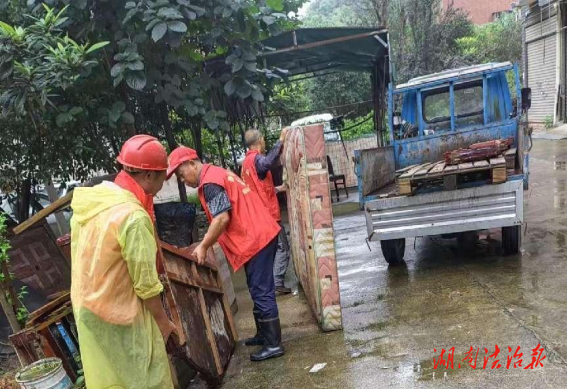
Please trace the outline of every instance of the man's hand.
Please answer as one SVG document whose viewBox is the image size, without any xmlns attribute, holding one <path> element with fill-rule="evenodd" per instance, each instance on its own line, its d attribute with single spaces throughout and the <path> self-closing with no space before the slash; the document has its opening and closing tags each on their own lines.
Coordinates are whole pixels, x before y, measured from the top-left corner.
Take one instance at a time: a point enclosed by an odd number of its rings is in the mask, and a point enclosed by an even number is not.
<svg viewBox="0 0 567 390">
<path fill-rule="evenodd" d="M 275 187 L 276 194 L 280 193 L 288 191 L 287 190 L 287 189 L 285 185 L 286 184 Z"/>
<path fill-rule="evenodd" d="M 201 242 L 194 250 L 192 254 L 192 255 L 196 257 L 199 265 L 203 265 L 205 262 L 207 253 L 207 249 Z"/>
<path fill-rule="evenodd" d="M 158 328 L 159 328 L 163 338 L 165 344 L 168 340 L 171 335 L 174 334 L 177 336 L 177 340 L 179 340 L 179 335 L 178 330 L 174 323 L 168 319 L 160 323 L 158 323 Z"/>
</svg>

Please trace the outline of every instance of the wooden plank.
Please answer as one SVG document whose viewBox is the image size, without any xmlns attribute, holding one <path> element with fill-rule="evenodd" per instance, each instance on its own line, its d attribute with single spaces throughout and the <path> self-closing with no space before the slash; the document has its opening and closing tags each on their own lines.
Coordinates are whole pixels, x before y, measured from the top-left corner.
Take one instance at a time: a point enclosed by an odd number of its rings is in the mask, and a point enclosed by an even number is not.
<svg viewBox="0 0 567 390">
<path fill-rule="evenodd" d="M 493 167 L 501 166 L 505 166 L 506 165 L 506 161 L 504 157 L 497 157 L 499 158 L 494 158 L 490 159 L 490 165 Z"/>
<path fill-rule="evenodd" d="M 408 166 L 399 170 L 398 169 L 395 173 L 397 177 L 398 176 L 404 173 L 417 166 L 418 165 L 415 164 Z"/>
<path fill-rule="evenodd" d="M 474 167 L 477 168 L 488 168 L 490 167 L 490 163 L 486 160 L 481 160 L 483 161 L 477 161 L 473 162 Z"/>
<path fill-rule="evenodd" d="M 408 171 L 399 177 L 399 179 L 403 179 L 410 178 L 417 172 L 425 166 L 429 164 L 420 164 L 422 165 L 418 165 L 412 168 Z"/>
<path fill-rule="evenodd" d="M 439 162 L 430 170 L 429 175 L 437 174 L 443 172 L 443 169 L 444 171 L 446 165 L 445 162 L 441 161 L 443 162 Z"/>
<path fill-rule="evenodd" d="M 492 169 L 492 183 L 495 184 L 503 183 L 507 181 L 507 173 L 506 166 L 502 166 L 504 167 L 499 167 Z"/>
<path fill-rule="evenodd" d="M 230 328 L 232 334 L 233 340 L 237 341 L 238 339 L 238 335 L 236 326 L 234 320 L 233 316 L 227 316 L 228 321 Z M 230 313 L 231 311 L 230 303 L 228 301 L 226 294 L 223 294 L 222 298 L 222 302 L 225 312 Z M 220 273 L 217 273 L 217 282 L 222 289 L 222 285 L 223 286 L 221 277 Z"/>
<path fill-rule="evenodd" d="M 407 179 L 405 180 L 400 180 L 398 184 L 399 186 L 399 194 L 402 195 L 408 195 L 412 194 L 412 189 L 411 180 Z"/>
<path fill-rule="evenodd" d="M 517 148 L 511 148 L 504 152 L 505 157 L 506 156 L 513 155 L 515 156 L 517 152 Z"/>
<path fill-rule="evenodd" d="M 444 169 L 443 173 L 451 173 L 458 170 L 458 165 L 446 165 L 445 169 Z"/>
<path fill-rule="evenodd" d="M 196 283 L 192 281 L 184 275 L 177 274 L 171 271 L 167 271 L 167 275 L 170 280 L 174 282 L 182 284 L 186 286 L 196 288 L 200 288 L 213 293 L 218 294 L 223 294 L 223 291 L 220 289 L 206 284 L 202 284 Z"/>
<path fill-rule="evenodd" d="M 62 295 L 56 299 L 48 303 L 34 312 L 30 313 L 26 326 L 27 327 L 34 325 L 42 319 L 40 318 L 54 310 L 59 306 L 65 304 L 70 301 L 70 294 L 71 293 L 67 292 Z"/>
<path fill-rule="evenodd" d="M 64 196 L 58 199 L 54 202 L 25 221 L 13 229 L 14 234 L 18 235 L 48 216 L 58 210 L 69 205 L 71 202 L 73 195 L 73 191 L 71 191 Z"/>
<path fill-rule="evenodd" d="M 209 315 L 207 311 L 207 306 L 204 297 L 203 290 L 199 288 L 198 294 L 202 316 L 205 323 L 206 332 L 208 341 L 209 341 L 218 375 L 221 376 L 223 375 L 224 371 L 223 365 L 222 365 L 216 341 L 213 331 Z M 192 266 L 194 267 L 194 263 Z"/>
<path fill-rule="evenodd" d="M 463 163 L 458 165 L 458 170 L 461 171 L 466 171 L 474 168 L 474 167 L 473 163 L 469 162 L 467 163 Z"/>
<path fill-rule="evenodd" d="M 427 173 L 438 163 L 429 163 L 424 166 L 418 171 L 415 173 L 413 177 L 419 177 L 427 175 Z"/>
<path fill-rule="evenodd" d="M 456 173 L 451 175 L 447 175 L 443 177 L 443 184 L 444 190 L 448 190 L 449 191 L 458 189 L 457 188 L 457 177 Z"/>
</svg>

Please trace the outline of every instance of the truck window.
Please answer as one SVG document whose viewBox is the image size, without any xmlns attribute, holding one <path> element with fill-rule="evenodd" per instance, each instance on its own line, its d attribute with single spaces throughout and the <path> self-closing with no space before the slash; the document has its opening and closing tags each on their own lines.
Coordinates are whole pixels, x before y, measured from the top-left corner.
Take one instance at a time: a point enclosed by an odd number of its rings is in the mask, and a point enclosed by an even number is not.
<svg viewBox="0 0 567 390">
<path fill-rule="evenodd" d="M 427 123 L 432 123 L 441 122 L 449 120 L 450 122 L 450 107 L 449 100 L 450 94 L 448 90 L 443 90 L 443 92 L 427 95 L 424 100 L 424 118 Z"/>
<path fill-rule="evenodd" d="M 483 90 L 482 85 L 474 85 L 460 88 L 457 85 L 454 92 L 455 100 L 455 105 L 456 127 L 462 127 L 484 123 L 483 110 Z"/>
</svg>

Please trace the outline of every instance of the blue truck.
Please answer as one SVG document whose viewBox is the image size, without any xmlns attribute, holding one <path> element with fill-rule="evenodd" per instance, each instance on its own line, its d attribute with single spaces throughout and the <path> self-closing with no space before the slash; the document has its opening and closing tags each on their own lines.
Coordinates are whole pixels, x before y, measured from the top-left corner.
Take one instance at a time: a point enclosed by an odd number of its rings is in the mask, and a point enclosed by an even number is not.
<svg viewBox="0 0 567 390">
<path fill-rule="evenodd" d="M 446 71 L 413 79 L 407 83 L 396 87 L 389 85 L 388 98 L 389 147 L 355 151 L 355 157 L 360 203 L 365 212 L 369 241 L 380 241 L 383 254 L 389 265 L 403 262 L 407 238 L 437 235 L 457 238 L 465 244 L 481 230 L 501 228 L 503 249 L 508 254 L 517 254 L 521 247 L 521 225 L 523 221 L 523 193 L 529 182 L 529 150 L 531 143 L 527 129 L 521 119 L 531 102 L 530 90 L 521 88 L 518 66 L 510 63 L 493 63 Z M 445 152 L 466 148 L 475 143 L 506 139 L 514 141 L 506 157 L 449 167 L 443 162 Z M 431 180 L 423 180 L 438 184 L 420 187 L 418 173 Z M 404 195 L 400 195 L 402 185 L 406 186 Z M 412 179 L 403 181 L 404 176 Z"/>
</svg>

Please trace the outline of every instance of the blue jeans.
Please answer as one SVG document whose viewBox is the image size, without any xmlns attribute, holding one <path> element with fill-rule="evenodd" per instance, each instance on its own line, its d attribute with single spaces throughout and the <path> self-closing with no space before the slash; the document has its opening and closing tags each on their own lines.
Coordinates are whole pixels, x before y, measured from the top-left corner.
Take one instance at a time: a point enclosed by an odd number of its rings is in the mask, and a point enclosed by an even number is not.
<svg viewBox="0 0 567 390">
<path fill-rule="evenodd" d="M 267 320 L 279 317 L 275 294 L 275 287 L 273 271 L 274 267 L 274 260 L 277 248 L 278 238 L 276 237 L 264 248 L 250 260 L 245 265 L 245 271 L 247 279 L 247 283 L 250 294 L 254 303 L 254 311 L 259 313 L 259 318 Z"/>
<path fill-rule="evenodd" d="M 284 287 L 285 275 L 287 271 L 290 259 L 290 249 L 285 228 L 281 222 L 278 222 L 281 228 L 281 230 L 278 236 L 278 240 L 277 249 L 275 257 L 274 268 L 274 275 L 275 283 L 276 287 Z"/>
</svg>

